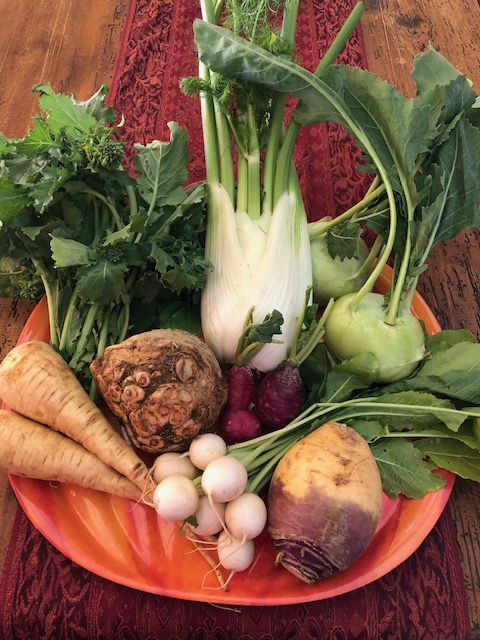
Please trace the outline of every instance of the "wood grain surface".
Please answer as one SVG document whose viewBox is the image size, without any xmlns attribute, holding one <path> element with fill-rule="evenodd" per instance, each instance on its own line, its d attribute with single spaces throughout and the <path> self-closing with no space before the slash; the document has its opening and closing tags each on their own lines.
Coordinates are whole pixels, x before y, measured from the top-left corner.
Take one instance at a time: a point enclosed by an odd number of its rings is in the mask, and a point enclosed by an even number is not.
<svg viewBox="0 0 480 640">
<path fill-rule="evenodd" d="M 102 82 L 110 83 L 128 0 L 81 1 L 61 0 L 53 3 L 42 0 L 32 3 L 27 0 L 0 0 L 0 76 L 3 80 L 0 98 L 0 131 L 7 135 L 24 135 L 36 110 L 36 98 L 30 90 L 35 82 L 48 81 L 54 83 L 55 89 L 75 94 L 79 99 L 86 99 Z M 478 92 L 480 88 L 480 6 L 478 0 L 365 0 L 365 14 L 362 21 L 369 68 L 410 96 L 414 93 L 413 83 L 410 76 L 414 55 L 432 45 L 472 80 Z M 444 328 L 468 328 L 480 338 L 480 231 L 475 228 L 436 249 L 436 257 L 420 282 L 419 290 Z M 472 622 L 472 638 L 480 638 L 480 485 L 458 479 L 449 506 L 454 518 L 467 588 Z M 30 303 L 13 304 L 10 300 L 0 299 L 1 336 L 0 341 L 0 358 L 13 346 L 32 307 Z M 0 568 L 16 508 L 16 502 L 5 476 L 0 474 Z"/>
</svg>

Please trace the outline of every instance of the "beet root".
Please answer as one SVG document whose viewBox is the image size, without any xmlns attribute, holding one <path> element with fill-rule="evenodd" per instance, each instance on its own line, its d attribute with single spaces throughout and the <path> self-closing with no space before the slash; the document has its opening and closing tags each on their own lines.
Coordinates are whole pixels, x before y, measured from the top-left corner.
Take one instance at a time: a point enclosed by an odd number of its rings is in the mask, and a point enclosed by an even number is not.
<svg viewBox="0 0 480 640">
<path fill-rule="evenodd" d="M 382 504 L 382 489 L 378 467 L 366 441 L 352 428 L 338 423 L 326 423 L 291 447 L 278 464 L 274 472 L 268 493 L 268 530 L 277 554 L 277 562 L 304 582 L 310 583 L 344 570 L 353 564 L 366 550 L 373 537 L 381 514 Z"/>
<path fill-rule="evenodd" d="M 281 428 L 298 416 L 302 409 L 306 399 L 306 389 L 297 366 L 293 364 L 283 363 L 265 375 L 259 386 L 255 406 L 255 410 L 263 424 L 275 429 Z"/>
<path fill-rule="evenodd" d="M 200 434 L 215 430 L 218 418 L 227 398 L 227 384 L 213 351 L 197 337 L 187 332 L 173 329 L 159 329 L 135 335 L 119 344 L 108 347 L 102 356 L 95 359 L 91 365 L 92 376 L 101 394 L 112 413 L 120 419 L 134 445 L 145 451 L 156 453 L 187 450 L 191 441 Z"/>
</svg>

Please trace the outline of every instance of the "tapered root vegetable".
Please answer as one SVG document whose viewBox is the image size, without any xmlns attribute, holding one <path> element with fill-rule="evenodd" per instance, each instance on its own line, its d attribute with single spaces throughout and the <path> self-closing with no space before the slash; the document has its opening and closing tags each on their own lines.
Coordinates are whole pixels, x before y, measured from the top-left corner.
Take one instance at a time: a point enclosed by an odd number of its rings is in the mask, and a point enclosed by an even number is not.
<svg viewBox="0 0 480 640">
<path fill-rule="evenodd" d="M 277 554 L 277 562 L 303 581 L 309 583 L 346 569 L 363 554 L 373 537 L 380 517 L 382 506 L 382 488 L 378 468 L 366 441 L 353 429 L 345 425 L 333 422 L 325 424 L 292 446 L 278 464 L 273 475 L 268 496 L 268 530 Z"/>
<path fill-rule="evenodd" d="M 65 361 L 48 343 L 35 341 L 19 344 L 8 353 L 0 366 L 0 397 L 15 412 L 63 433 L 79 443 L 109 466 L 128 478 L 141 489 L 145 491 L 152 487 L 153 482 L 149 476 L 147 467 L 110 423 L 86 392 Z"/>
<path fill-rule="evenodd" d="M 218 416 L 227 398 L 227 384 L 219 364 L 212 350 L 196 336 L 181 330 L 159 329 L 135 335 L 121 343 L 107 347 L 103 355 L 93 361 L 90 368 L 96 385 L 111 410 L 123 423 L 133 443 L 143 450 L 155 453 L 187 450 L 192 439 L 200 434 L 214 430 Z"/>
<path fill-rule="evenodd" d="M 0 409 L 0 469 L 5 472 L 28 478 L 74 484 L 83 487 L 138 501 L 142 498 L 142 491 L 129 480 L 105 464 L 96 456 L 66 436 L 48 427 L 21 416 L 11 411 Z"/>
</svg>

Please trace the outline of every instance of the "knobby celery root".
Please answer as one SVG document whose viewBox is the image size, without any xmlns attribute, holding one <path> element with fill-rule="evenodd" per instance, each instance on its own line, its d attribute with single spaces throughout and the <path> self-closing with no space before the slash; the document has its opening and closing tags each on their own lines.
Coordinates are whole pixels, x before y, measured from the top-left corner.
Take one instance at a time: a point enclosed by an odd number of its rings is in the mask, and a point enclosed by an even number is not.
<svg viewBox="0 0 480 640">
<path fill-rule="evenodd" d="M 277 554 L 277 562 L 303 581 L 309 583 L 346 569 L 356 561 L 365 550 L 373 537 L 381 514 L 382 504 L 382 488 L 378 467 L 365 440 L 353 429 L 343 424 L 331 422 L 323 425 L 292 446 L 278 464 L 273 475 L 268 494 L 268 530 Z"/>
<path fill-rule="evenodd" d="M 7 410 L 0 409 L 0 470 L 24 477 L 72 484 L 105 492 L 114 495 L 139 501 L 143 498 L 141 490 L 129 480 L 104 463 L 96 456 L 68 437 L 46 426 Z"/>
<path fill-rule="evenodd" d="M 31 341 L 18 345 L 8 353 L 0 366 L 0 397 L 6 405 L 18 414 L 50 427 L 65 434 L 97 456 L 105 463 L 129 479 L 143 491 L 153 488 L 153 482 L 145 465 L 89 397 L 79 381 L 64 360 L 47 342 Z"/>
<path fill-rule="evenodd" d="M 216 423 L 221 410 L 227 399 L 227 383 L 213 351 L 199 338 L 185 331 L 173 329 L 158 329 L 135 335 L 119 344 L 107 347 L 103 355 L 95 359 L 90 366 L 97 387 L 110 409 L 123 423 L 131 440 L 138 448 L 155 453 L 187 450 L 192 440 L 199 435 L 216 429 Z"/>
</svg>

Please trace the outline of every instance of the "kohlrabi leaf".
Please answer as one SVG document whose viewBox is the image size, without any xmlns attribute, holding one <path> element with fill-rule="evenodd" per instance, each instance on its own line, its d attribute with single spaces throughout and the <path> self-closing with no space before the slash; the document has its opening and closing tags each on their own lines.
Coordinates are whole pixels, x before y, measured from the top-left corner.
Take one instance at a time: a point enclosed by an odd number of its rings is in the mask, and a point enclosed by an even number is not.
<svg viewBox="0 0 480 640">
<path fill-rule="evenodd" d="M 411 76 L 414 80 L 417 88 L 417 92 L 425 92 L 439 85 L 446 85 L 460 76 L 460 72 L 447 60 L 438 52 L 433 47 L 429 46 L 427 50 L 416 55 L 414 61 L 414 69 Z"/>
<path fill-rule="evenodd" d="M 472 343 L 476 343 L 476 338 L 470 331 L 462 329 L 455 330 L 451 329 L 444 329 L 428 337 L 426 344 L 427 351 L 431 356 L 438 352 L 449 348 L 455 344 L 462 342 Z"/>
<path fill-rule="evenodd" d="M 432 238 L 430 245 L 453 238 L 461 231 L 471 227 L 480 226 L 479 193 L 479 185 L 478 176 L 480 172 L 480 131 L 463 118 L 457 124 L 446 141 L 434 150 L 431 160 L 433 166 L 438 166 L 441 173 L 441 183 L 437 180 L 432 184 L 437 189 L 432 191 L 422 213 L 422 223 L 429 227 Z"/>
<path fill-rule="evenodd" d="M 382 481 L 383 490 L 390 498 L 395 498 L 401 495 L 414 499 L 421 499 L 431 491 L 435 491 L 445 486 L 445 482 L 439 474 L 433 473 L 436 465 L 425 460 L 422 452 L 418 450 L 412 442 L 402 439 L 391 440 L 381 439 L 371 445 L 371 451 L 377 463 Z"/>
<path fill-rule="evenodd" d="M 295 110 L 295 119 L 302 124 L 311 124 L 327 121 L 333 121 L 345 127 L 355 138 L 366 159 L 367 164 L 374 165 L 374 170 L 389 178 L 400 192 L 407 185 L 414 199 L 415 191 L 413 180 L 419 155 L 427 151 L 433 133 L 431 108 L 406 97 L 373 73 L 354 67 L 333 65 L 319 78 L 288 59 L 274 55 L 220 27 L 196 19 L 194 25 L 195 35 L 200 58 L 209 68 L 226 76 L 264 85 L 300 99 L 299 107 Z"/>
<path fill-rule="evenodd" d="M 465 444 L 455 439 L 441 439 L 431 438 L 417 442 L 416 445 L 421 452 L 432 460 L 439 467 L 449 470 L 463 478 L 475 481 L 480 483 L 480 450 L 471 448 Z"/>
<path fill-rule="evenodd" d="M 333 258 L 338 257 L 342 260 L 353 258 L 357 258 L 359 254 L 359 242 L 362 229 L 358 223 L 348 220 L 337 224 L 327 233 L 327 245 L 329 253 Z"/>
</svg>

